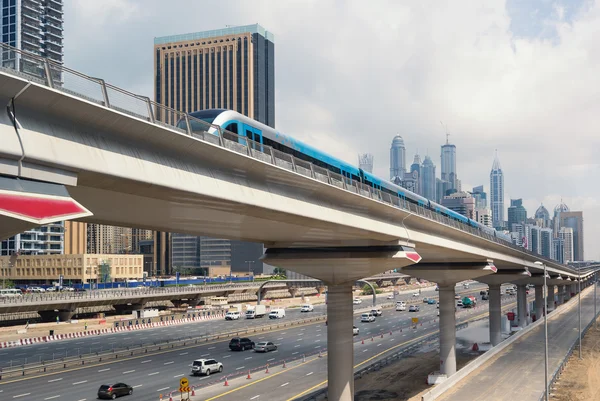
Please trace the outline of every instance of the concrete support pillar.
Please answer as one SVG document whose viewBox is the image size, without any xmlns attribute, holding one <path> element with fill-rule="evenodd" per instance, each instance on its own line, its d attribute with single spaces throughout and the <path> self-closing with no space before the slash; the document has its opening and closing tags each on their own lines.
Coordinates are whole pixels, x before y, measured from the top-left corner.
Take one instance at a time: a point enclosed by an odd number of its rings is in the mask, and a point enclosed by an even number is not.
<svg viewBox="0 0 600 401">
<path fill-rule="evenodd" d="M 502 317 L 501 310 L 501 284 L 495 284 L 493 285 L 489 285 L 489 319 L 490 341 L 492 346 L 496 346 L 502 341 L 501 330 Z"/>
<path fill-rule="evenodd" d="M 328 285 L 328 294 L 327 313 L 328 317 L 327 334 L 328 368 L 328 399 L 332 400 L 347 401 L 352 401 L 354 397 L 354 380 L 353 367 L 354 363 L 353 342 L 353 321 L 352 284 Z"/>
<path fill-rule="evenodd" d="M 549 285 L 548 288 L 547 305 L 547 309 L 548 313 L 552 312 L 555 308 L 554 302 L 555 294 L 555 286 L 553 285 Z"/>
<path fill-rule="evenodd" d="M 544 314 L 544 310 L 543 285 L 535 285 L 535 295 L 536 315 L 536 319 L 538 320 L 543 318 Z"/>
<path fill-rule="evenodd" d="M 448 377 L 452 376 L 456 371 L 456 356 L 455 352 L 456 338 L 455 294 L 455 283 L 439 286 L 440 319 L 439 317 L 440 340 L 440 371 Z"/>
<path fill-rule="evenodd" d="M 527 326 L 527 303 L 526 286 L 522 284 L 517 286 L 517 310 L 519 327 L 524 328 Z"/>
<path fill-rule="evenodd" d="M 564 302 L 565 295 L 564 286 L 558 286 L 558 299 L 557 303 L 558 305 L 562 305 Z"/>
<path fill-rule="evenodd" d="M 564 302 L 566 302 L 571 299 L 570 292 L 570 285 L 565 285 L 563 286 L 564 298 Z"/>
</svg>

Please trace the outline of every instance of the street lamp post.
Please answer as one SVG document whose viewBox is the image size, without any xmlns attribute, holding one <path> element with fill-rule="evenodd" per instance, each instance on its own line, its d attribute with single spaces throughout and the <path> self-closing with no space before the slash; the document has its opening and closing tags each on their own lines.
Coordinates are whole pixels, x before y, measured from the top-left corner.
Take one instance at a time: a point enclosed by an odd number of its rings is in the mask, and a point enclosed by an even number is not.
<svg viewBox="0 0 600 401">
<path fill-rule="evenodd" d="M 535 264 L 543 266 L 544 273 L 543 274 L 544 279 L 543 292 L 543 302 L 546 304 L 544 310 L 544 336 L 545 340 L 544 351 L 545 355 L 544 366 L 544 372 L 545 394 L 545 401 L 549 401 L 549 396 L 548 373 L 548 334 L 547 311 L 547 271 L 546 266 L 543 262 L 536 261 Z"/>
<path fill-rule="evenodd" d="M 246 261 L 247 264 L 248 262 L 248 274 L 250 278 L 251 272 L 251 264 L 253 264 L 256 262 L 254 261 Z M 252 281 L 254 281 L 254 274 L 252 274 Z"/>
<path fill-rule="evenodd" d="M 578 314 L 579 324 L 579 359 L 582 359 L 582 348 L 581 327 L 581 272 L 582 271 L 578 270 L 578 292 L 579 290 L 578 299 L 578 304 L 579 310 Z"/>
<path fill-rule="evenodd" d="M 594 323 L 596 330 L 597 328 L 597 319 L 596 304 L 597 306 L 596 298 L 597 280 L 597 272 L 595 272 L 594 275 Z"/>
</svg>

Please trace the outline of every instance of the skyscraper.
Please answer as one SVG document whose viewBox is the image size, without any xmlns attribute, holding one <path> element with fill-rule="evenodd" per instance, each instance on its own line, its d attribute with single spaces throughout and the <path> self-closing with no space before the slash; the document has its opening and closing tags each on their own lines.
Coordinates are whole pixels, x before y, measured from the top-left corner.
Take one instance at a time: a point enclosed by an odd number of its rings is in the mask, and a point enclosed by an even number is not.
<svg viewBox="0 0 600 401">
<path fill-rule="evenodd" d="M 239 112 L 271 127 L 275 127 L 274 35 L 258 24 L 186 34 L 154 38 L 155 101 L 179 111 L 190 112 L 214 108 L 232 109 Z M 199 237 L 200 265 L 231 265 L 232 255 L 232 247 L 229 240 L 204 237 Z M 170 235 L 163 232 L 160 236 L 156 235 L 154 250 L 163 256 L 157 257 L 157 269 L 162 270 L 161 264 L 168 265 L 168 259 L 174 250 L 170 249 Z M 240 245 L 236 249 L 254 248 L 252 253 L 262 252 L 263 244 L 247 243 L 245 248 Z M 158 118 L 168 123 L 170 116 L 157 114 Z M 163 246 L 161 238 L 168 242 Z"/>
<path fill-rule="evenodd" d="M 553 259 L 554 254 L 553 249 L 553 234 L 552 229 L 548 228 L 540 228 L 541 246 L 541 250 L 539 253 L 543 256 L 549 259 Z"/>
<path fill-rule="evenodd" d="M 172 264 L 173 268 L 194 269 L 201 267 L 200 260 L 200 241 L 198 236 L 193 235 L 173 233 L 171 238 Z"/>
<path fill-rule="evenodd" d="M 156 102 L 180 111 L 189 112 L 206 109 L 219 108 L 235 110 L 269 126 L 275 127 L 274 54 L 274 35 L 258 24 L 193 33 L 154 38 L 154 60 L 155 94 Z"/>
<path fill-rule="evenodd" d="M 538 226 L 545 228 L 550 227 L 550 215 L 547 209 L 541 204 L 538 208 L 535 213 L 534 217 Z"/>
<path fill-rule="evenodd" d="M 98 224 L 87 224 L 87 253 L 98 254 L 113 254 L 126 253 L 131 251 L 131 235 L 132 229 L 130 228 Z"/>
<path fill-rule="evenodd" d="M 573 259 L 569 261 L 584 261 L 584 240 L 583 217 L 583 212 L 579 211 L 560 212 L 560 228 L 567 227 L 572 228 L 573 234 Z"/>
<path fill-rule="evenodd" d="M 2 42 L 25 51 L 37 54 L 62 64 L 63 60 L 63 0 L 2 0 L 0 10 L 0 26 L 2 31 L 1 36 Z M 26 68 L 40 68 L 40 66 L 34 65 L 27 66 L 29 60 L 20 60 L 18 54 L 11 52 L 2 53 L 2 66 L 19 69 Z"/>
<path fill-rule="evenodd" d="M 565 263 L 564 255 L 565 251 L 565 242 L 563 238 L 557 237 L 559 238 L 553 238 L 552 242 L 553 244 L 553 259 L 560 263 Z"/>
<path fill-rule="evenodd" d="M 522 199 L 511 199 L 511 205 L 508 209 L 508 227 L 512 232 L 512 224 L 524 224 L 527 219 L 527 214 L 526 210 L 522 205 Z"/>
<path fill-rule="evenodd" d="M 415 181 L 414 190 L 416 194 L 422 195 L 422 183 L 421 164 L 421 160 L 419 154 L 415 154 L 413 162 L 410 167 L 410 173 Z"/>
<path fill-rule="evenodd" d="M 554 232 L 555 237 L 557 237 L 560 230 L 560 228 L 561 218 L 560 220 L 561 213 L 570 211 L 569 207 L 561 200 L 561 203 L 557 205 L 554 209 L 554 213 L 552 223 L 552 225 Z"/>
<path fill-rule="evenodd" d="M 559 231 L 559 235 L 558 237 L 564 241 L 564 252 L 563 263 L 568 263 L 574 261 L 574 252 L 573 229 L 570 227 L 561 227 Z"/>
<path fill-rule="evenodd" d="M 374 158 L 372 154 L 364 153 L 366 154 L 360 154 L 358 155 L 359 163 L 359 168 L 369 173 L 373 173 L 373 164 Z"/>
<path fill-rule="evenodd" d="M 436 168 L 431 159 L 427 154 L 424 159 L 421 168 L 422 195 L 428 199 L 432 200 L 437 201 L 436 192 L 436 175 L 435 170 Z"/>
<path fill-rule="evenodd" d="M 475 207 L 479 209 L 483 209 L 487 208 L 487 195 L 484 191 L 484 187 L 485 186 L 481 185 L 480 186 L 474 187 L 472 191 L 472 196 L 474 197 L 475 201 Z"/>
<path fill-rule="evenodd" d="M 494 228 L 502 228 L 504 225 L 504 180 L 503 173 L 496 153 L 490 175 L 490 204 L 492 211 L 492 220 Z M 512 230 L 511 226 L 508 230 Z"/>
<path fill-rule="evenodd" d="M 456 146 L 447 142 L 441 146 L 441 180 L 446 181 L 450 183 L 450 188 L 458 190 L 457 179 L 458 179 L 456 169 Z"/>
<path fill-rule="evenodd" d="M 87 223 L 78 222 L 72 221 L 64 221 L 64 254 L 80 254 L 87 253 Z"/>
<path fill-rule="evenodd" d="M 397 176 L 402 181 L 406 168 L 406 151 L 403 139 L 400 135 L 396 135 L 393 139 L 390 150 L 390 180 L 394 180 Z"/>
</svg>

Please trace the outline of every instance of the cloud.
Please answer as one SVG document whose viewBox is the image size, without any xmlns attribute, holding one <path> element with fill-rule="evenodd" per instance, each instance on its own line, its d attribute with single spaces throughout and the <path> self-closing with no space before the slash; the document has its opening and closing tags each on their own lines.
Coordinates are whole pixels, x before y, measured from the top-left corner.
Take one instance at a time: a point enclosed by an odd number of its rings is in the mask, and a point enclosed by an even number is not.
<svg viewBox="0 0 600 401">
<path fill-rule="evenodd" d="M 585 0 L 524 2 L 513 0 L 442 2 L 433 1 L 405 2 L 323 1 L 249 2 L 129 0 L 102 2 L 65 1 L 65 57 L 67 66 L 104 79 L 132 91 L 152 97 L 152 46 L 154 37 L 258 22 L 276 35 L 276 123 L 279 130 L 310 142 L 340 158 L 357 164 L 357 153 L 369 152 L 375 155 L 375 173 L 386 178 L 389 170 L 389 147 L 394 134 L 403 135 L 409 163 L 417 151 L 431 155 L 439 173 L 439 153 L 446 136 L 438 121 L 442 120 L 449 128 L 451 141 L 457 145 L 458 175 L 463 182 L 483 183 L 489 192 L 489 173 L 496 148 L 505 173 L 506 197 L 534 200 L 572 199 L 571 210 L 586 206 L 586 255 L 600 260 L 600 251 L 593 241 L 600 233 L 600 205 L 588 199 L 599 199 L 597 151 L 600 144 L 596 123 L 600 101 L 599 88 L 600 40 L 596 32 L 600 22 L 600 4 Z"/>
</svg>

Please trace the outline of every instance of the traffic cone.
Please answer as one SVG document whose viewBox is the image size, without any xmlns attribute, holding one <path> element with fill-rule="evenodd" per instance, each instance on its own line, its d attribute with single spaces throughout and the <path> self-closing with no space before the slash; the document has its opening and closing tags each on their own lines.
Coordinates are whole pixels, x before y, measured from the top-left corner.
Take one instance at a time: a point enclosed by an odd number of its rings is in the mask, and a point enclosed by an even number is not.
<svg viewBox="0 0 600 401">
<path fill-rule="evenodd" d="M 479 347 L 477 343 L 474 343 L 472 347 L 472 351 L 479 351 Z"/>
<path fill-rule="evenodd" d="M 265 373 L 268 374 L 269 372 L 269 366 L 267 363 L 266 368 L 266 369 Z"/>
<path fill-rule="evenodd" d="M 305 355 L 304 353 L 303 356 L 303 360 L 302 358 L 303 363 L 306 362 Z"/>
<path fill-rule="evenodd" d="M 382 332 L 381 337 L 382 339 L 384 337 Z"/>
<path fill-rule="evenodd" d="M 286 364 L 285 360 L 283 360 L 283 364 L 282 368 L 285 369 L 286 368 Z"/>
<path fill-rule="evenodd" d="M 374 341 L 374 337 L 372 337 L 371 341 L 373 342 Z"/>
<path fill-rule="evenodd" d="M 191 396 L 195 396 L 195 388 L 196 387 L 192 386 Z"/>
<path fill-rule="evenodd" d="M 248 372 L 247 379 L 251 379 L 250 369 L 249 371 L 248 369 Z"/>
<path fill-rule="evenodd" d="M 171 393 L 169 393 L 169 401 L 173 401 L 173 399 Z"/>
<path fill-rule="evenodd" d="M 390 329 L 390 337 L 392 335 L 392 331 Z"/>
<path fill-rule="evenodd" d="M 318 356 L 320 358 L 322 358 L 322 355 L 320 350 Z"/>
<path fill-rule="evenodd" d="M 364 344 L 364 339 L 362 339 L 361 344 L 365 345 Z"/>
<path fill-rule="evenodd" d="M 228 378 L 226 377 L 225 381 L 224 386 L 229 386 L 228 382 Z"/>
</svg>

